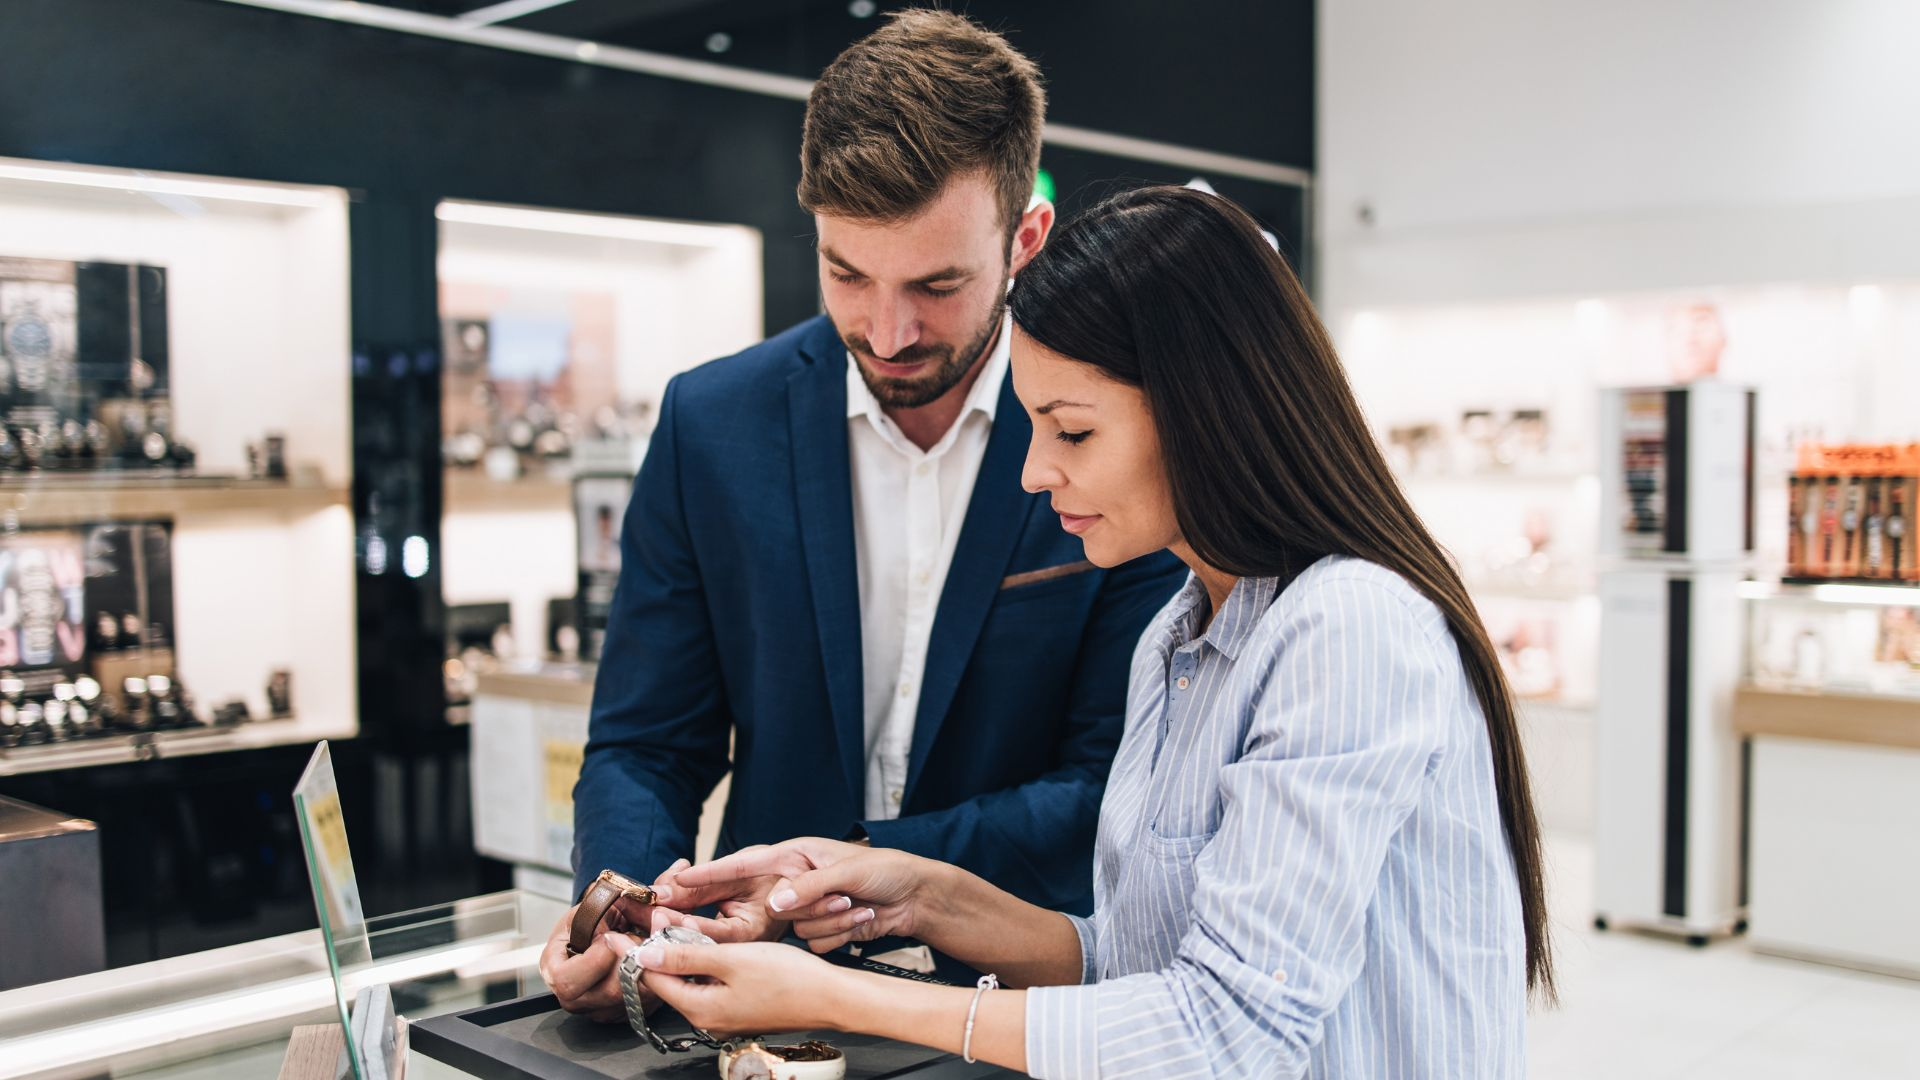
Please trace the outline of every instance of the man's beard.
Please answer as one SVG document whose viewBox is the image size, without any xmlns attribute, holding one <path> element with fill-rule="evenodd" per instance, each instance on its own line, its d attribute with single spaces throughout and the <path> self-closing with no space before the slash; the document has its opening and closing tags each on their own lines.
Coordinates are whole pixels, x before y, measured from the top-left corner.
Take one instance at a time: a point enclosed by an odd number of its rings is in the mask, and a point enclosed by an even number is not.
<svg viewBox="0 0 1920 1080">
<path fill-rule="evenodd" d="M 991 314 L 975 338 L 959 349 L 949 345 L 912 345 L 882 362 L 902 364 L 925 362 L 932 372 L 905 378 L 879 376 L 856 359 L 855 364 L 870 392 L 881 405 L 896 408 L 918 408 L 938 400 L 962 381 L 1001 328 L 1006 310 L 1006 290 L 1004 285 L 995 292 L 997 298 Z M 878 359 L 863 337 L 848 335 L 842 341 L 856 357 Z"/>
</svg>

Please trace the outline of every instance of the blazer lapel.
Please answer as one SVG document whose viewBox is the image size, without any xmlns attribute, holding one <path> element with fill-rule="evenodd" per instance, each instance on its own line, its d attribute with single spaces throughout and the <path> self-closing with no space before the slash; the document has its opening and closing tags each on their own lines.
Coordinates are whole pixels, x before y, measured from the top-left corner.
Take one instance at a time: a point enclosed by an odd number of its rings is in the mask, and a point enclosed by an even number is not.
<svg viewBox="0 0 1920 1080">
<path fill-rule="evenodd" d="M 801 346 L 809 361 L 788 380 L 793 475 L 800 530 L 829 697 L 843 768 L 856 807 L 861 805 L 865 785 L 863 677 L 862 650 L 846 399 L 844 353 L 829 321 L 821 319 L 821 328 Z M 778 626 L 765 631 L 780 634 Z"/>
<path fill-rule="evenodd" d="M 1031 435 L 1031 424 L 1013 390 L 1010 375 L 1003 383 L 989 439 L 936 612 L 930 637 L 910 753 L 907 792 L 911 792 L 947 713 L 1023 529 L 1038 499 L 1023 490 L 1018 481 Z"/>
</svg>

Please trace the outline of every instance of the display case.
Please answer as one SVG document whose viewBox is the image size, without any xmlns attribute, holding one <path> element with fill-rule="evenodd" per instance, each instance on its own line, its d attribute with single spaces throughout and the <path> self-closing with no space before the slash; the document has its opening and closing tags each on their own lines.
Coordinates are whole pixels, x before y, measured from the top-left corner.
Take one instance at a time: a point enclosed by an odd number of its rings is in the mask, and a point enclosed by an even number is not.
<svg viewBox="0 0 1920 1080">
<path fill-rule="evenodd" d="M 594 658 L 618 568 L 618 530 L 664 387 L 673 374 L 751 345 L 763 336 L 761 236 L 749 228 L 447 201 L 439 204 L 439 274 L 444 356 L 442 415 L 445 509 L 442 525 L 443 585 L 449 612 L 447 679 L 451 718 L 465 721 L 477 674 Z"/>
<path fill-rule="evenodd" d="M 332 189 L 0 159 L 0 775 L 350 735 L 357 730 L 350 446 L 346 194 Z"/>
<path fill-rule="evenodd" d="M 1744 685 L 1763 692 L 1888 697 L 1920 701 L 1920 585 L 1808 584 L 1749 582 L 1740 587 L 1748 608 Z"/>
<path fill-rule="evenodd" d="M 165 1076 L 174 1079 L 277 1075 L 291 1034 L 299 1024 L 339 1023 L 321 932 L 314 929 L 0 993 L 0 1077 L 45 1080 L 76 1077 Z M 395 1005 L 412 1020 L 512 999 L 544 989 L 536 964 L 546 936 L 566 905 L 509 891 L 369 919 L 368 936 L 373 964 L 367 976 L 390 985 Z M 450 1075 L 416 1059 L 406 1072 L 417 1077 Z"/>
<path fill-rule="evenodd" d="M 1746 679 L 1733 697 L 1735 730 L 1749 743 L 1749 864 L 1751 932 L 1757 950 L 1920 979 L 1920 939 L 1912 917 L 1913 897 L 1920 892 L 1920 861 L 1912 857 L 1920 810 L 1912 794 L 1920 784 L 1920 586 L 1890 585 L 1748 583 L 1741 589 L 1748 612 Z"/>
</svg>

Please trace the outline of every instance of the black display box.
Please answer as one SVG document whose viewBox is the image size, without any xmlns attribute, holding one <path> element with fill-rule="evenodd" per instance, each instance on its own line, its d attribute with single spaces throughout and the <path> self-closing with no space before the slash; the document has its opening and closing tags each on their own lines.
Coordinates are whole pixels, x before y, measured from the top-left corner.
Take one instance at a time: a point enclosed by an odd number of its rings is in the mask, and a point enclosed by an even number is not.
<svg viewBox="0 0 1920 1080">
<path fill-rule="evenodd" d="M 544 993 L 413 1022 L 409 1026 L 411 1049 L 484 1080 L 688 1080 L 718 1077 L 717 1052 L 704 1049 L 682 1054 L 661 1054 L 624 1025 L 604 1024 L 566 1013 L 551 993 Z M 768 1042 L 781 1045 L 820 1037 L 848 1055 L 847 1080 L 882 1080 L 911 1077 L 915 1080 L 968 1080 L 1019 1075 L 984 1062 L 969 1064 L 957 1055 L 872 1036 L 840 1033 L 801 1033 L 774 1037 Z M 685 1020 L 663 1008 L 652 1020 L 654 1028 L 669 1038 L 689 1032 Z"/>
</svg>

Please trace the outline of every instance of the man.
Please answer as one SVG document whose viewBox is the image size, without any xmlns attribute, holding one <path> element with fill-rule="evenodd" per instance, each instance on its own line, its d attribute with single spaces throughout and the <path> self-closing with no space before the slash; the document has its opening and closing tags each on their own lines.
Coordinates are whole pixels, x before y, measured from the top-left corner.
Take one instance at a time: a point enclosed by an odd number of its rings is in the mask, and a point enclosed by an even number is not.
<svg viewBox="0 0 1920 1080">
<path fill-rule="evenodd" d="M 1128 668 L 1136 638 L 1182 577 L 1170 557 L 1096 570 L 1040 498 L 1023 493 L 1018 479 L 1032 431 L 1008 379 L 1007 285 L 1046 241 L 1054 209 L 1033 196 L 1045 103 L 1036 68 L 1001 38 L 950 12 L 909 9 L 835 59 L 811 92 L 803 132 L 800 204 L 814 214 L 825 314 L 742 353 L 679 376 L 669 385 L 622 533 L 623 567 L 596 685 L 589 742 L 576 796 L 576 888 L 607 868 L 663 887 L 692 853 L 699 808 L 732 761 L 733 777 L 718 850 L 812 834 L 859 838 L 956 863 L 1035 903 L 1084 912 L 1091 904 L 1090 854 L 1105 777 L 1121 732 Z M 610 1019 L 621 1016 L 610 946 L 567 957 L 564 918 L 542 959 L 543 972 L 567 1008 Z M 779 935 L 761 904 L 733 912 L 756 934 Z"/>
</svg>

